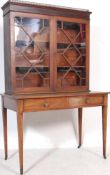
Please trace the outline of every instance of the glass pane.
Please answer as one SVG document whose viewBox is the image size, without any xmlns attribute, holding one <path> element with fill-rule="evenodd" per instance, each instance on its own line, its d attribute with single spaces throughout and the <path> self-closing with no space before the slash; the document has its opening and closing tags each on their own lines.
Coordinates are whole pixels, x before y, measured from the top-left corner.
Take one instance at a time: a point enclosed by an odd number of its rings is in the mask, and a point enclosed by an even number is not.
<svg viewBox="0 0 110 175">
<path fill-rule="evenodd" d="M 29 67 L 30 68 L 26 67 L 16 67 L 17 79 L 17 87 L 21 88 L 22 87 L 31 87 L 29 86 L 34 87 L 47 87 L 47 86 L 49 83 L 49 73 L 48 68 L 42 68 L 44 67 L 40 68 L 34 67 L 35 68 Z"/>
<path fill-rule="evenodd" d="M 16 73 L 16 83 L 17 87 L 23 88 L 26 87 L 49 87 L 50 77 L 50 69 L 49 64 L 50 54 L 49 49 L 50 45 L 49 40 L 50 42 L 49 31 L 49 20 L 45 19 L 34 19 L 26 17 L 15 17 L 15 53 Z"/>
<path fill-rule="evenodd" d="M 57 54 L 56 58 L 57 64 L 57 85 L 59 88 L 73 86 L 82 86 L 86 85 L 86 25 L 72 22 L 58 21 L 57 22 Z"/>
</svg>

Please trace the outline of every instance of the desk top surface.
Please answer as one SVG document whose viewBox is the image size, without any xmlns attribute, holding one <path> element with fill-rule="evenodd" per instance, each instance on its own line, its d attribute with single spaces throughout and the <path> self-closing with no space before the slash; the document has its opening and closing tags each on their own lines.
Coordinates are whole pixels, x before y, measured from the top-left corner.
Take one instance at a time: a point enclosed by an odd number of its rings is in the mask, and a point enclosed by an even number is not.
<svg viewBox="0 0 110 175">
<path fill-rule="evenodd" d="M 67 92 L 63 93 L 65 92 L 60 93 L 62 92 L 58 93 L 59 92 L 55 93 L 41 93 L 43 94 L 37 93 L 35 93 L 31 94 L 33 93 L 29 94 L 11 94 L 13 95 L 6 94 L 2 94 L 0 95 L 15 99 L 25 99 L 40 98 L 47 98 L 62 97 L 66 97 L 77 96 L 81 96 L 96 95 L 105 95 L 110 93 L 110 92 L 100 92 L 89 91 L 85 92 L 76 92 L 78 93 L 74 92 Z"/>
</svg>

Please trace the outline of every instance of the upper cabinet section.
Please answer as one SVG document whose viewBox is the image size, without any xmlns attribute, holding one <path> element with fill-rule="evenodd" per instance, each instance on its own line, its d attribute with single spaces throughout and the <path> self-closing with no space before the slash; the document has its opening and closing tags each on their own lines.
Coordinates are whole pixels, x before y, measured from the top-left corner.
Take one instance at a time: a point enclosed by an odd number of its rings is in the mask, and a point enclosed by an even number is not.
<svg viewBox="0 0 110 175">
<path fill-rule="evenodd" d="M 4 51 L 5 59 L 5 87 L 6 93 L 37 93 L 68 92 L 89 91 L 89 19 L 90 13 L 88 10 L 84 10 L 68 8 L 61 7 L 51 6 L 41 4 L 22 2 L 13 0 L 9 0 L 2 8 L 4 13 L 4 43 L 5 53 Z"/>
</svg>

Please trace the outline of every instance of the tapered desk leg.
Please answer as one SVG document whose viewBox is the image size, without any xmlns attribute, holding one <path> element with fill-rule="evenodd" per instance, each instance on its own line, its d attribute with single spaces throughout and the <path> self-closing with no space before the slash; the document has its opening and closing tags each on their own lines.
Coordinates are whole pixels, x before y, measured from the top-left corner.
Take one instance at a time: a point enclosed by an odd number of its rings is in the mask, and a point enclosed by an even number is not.
<svg viewBox="0 0 110 175">
<path fill-rule="evenodd" d="M 78 148 L 80 148 L 82 144 L 82 108 L 78 108 L 78 124 L 79 138 L 79 143 Z"/>
<path fill-rule="evenodd" d="M 19 152 L 19 156 L 20 170 L 20 174 L 23 174 L 23 101 L 22 100 L 18 100 L 18 105 L 17 114 L 17 118 L 18 132 L 18 140 Z"/>
<path fill-rule="evenodd" d="M 106 160 L 106 144 L 107 130 L 107 106 L 102 106 L 102 126 L 103 140 L 103 156 Z"/>
<path fill-rule="evenodd" d="M 8 154 L 8 149 L 7 136 L 7 109 L 3 107 L 2 109 L 3 123 L 4 137 L 4 142 L 5 156 L 5 160 L 7 160 Z"/>
</svg>

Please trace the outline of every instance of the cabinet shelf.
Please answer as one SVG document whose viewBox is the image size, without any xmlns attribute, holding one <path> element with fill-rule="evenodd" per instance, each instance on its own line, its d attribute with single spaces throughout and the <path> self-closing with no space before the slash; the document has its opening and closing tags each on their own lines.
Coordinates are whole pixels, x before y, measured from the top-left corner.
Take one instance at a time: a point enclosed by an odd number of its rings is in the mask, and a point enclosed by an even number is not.
<svg viewBox="0 0 110 175">
<path fill-rule="evenodd" d="M 27 73 L 29 71 L 29 73 L 37 73 L 37 70 L 39 73 L 49 73 L 49 68 L 48 67 L 37 67 L 36 69 L 35 67 L 16 67 L 16 73 L 18 73 L 19 74 L 20 73 L 20 74 L 24 74 Z M 29 71 L 30 70 L 30 71 Z"/>
<path fill-rule="evenodd" d="M 64 72 L 69 70 L 70 68 L 70 71 L 75 71 L 73 70 L 79 71 L 79 72 L 83 70 L 82 68 L 86 68 L 84 67 L 71 67 L 71 70 L 70 67 L 57 67 L 57 71 Z"/>
<path fill-rule="evenodd" d="M 34 47 L 38 42 L 40 45 L 44 43 L 47 48 L 49 47 L 49 41 L 41 40 L 43 41 L 40 40 L 32 41 L 18 40 L 16 42 L 16 47 L 18 48 L 25 47 L 29 48 L 27 47 L 34 48 Z"/>
<path fill-rule="evenodd" d="M 85 68 L 87 66 L 71 66 L 74 68 Z M 57 68 L 70 68 L 70 66 L 57 66 Z"/>
<path fill-rule="evenodd" d="M 16 42 L 16 46 L 17 48 L 22 47 L 29 47 L 33 48 L 34 46 L 34 44 L 39 43 L 40 44 L 44 43 L 45 45 L 49 47 L 49 41 L 42 40 L 41 42 L 41 40 L 31 41 L 32 42 L 28 41 L 28 42 L 24 40 L 17 40 Z M 86 47 L 86 43 L 84 42 L 75 42 L 71 44 L 78 46 L 77 47 L 81 49 L 82 49 Z M 60 41 L 59 43 L 57 40 L 57 46 L 58 48 L 62 46 L 63 47 L 67 47 L 68 45 L 69 43 L 70 45 L 70 42 L 66 42 Z"/>
<path fill-rule="evenodd" d="M 49 68 L 49 66 L 45 65 L 37 65 L 33 66 L 33 67 L 37 68 L 35 67 L 42 68 Z M 20 65 L 22 66 L 17 65 L 16 68 L 30 68 L 32 66 Z"/>
<path fill-rule="evenodd" d="M 73 44 L 80 48 L 85 48 L 86 47 L 86 43 L 84 42 L 74 42 L 71 44 Z M 57 42 L 57 44 L 65 44 L 63 45 L 68 46 L 68 44 L 64 42 Z M 70 42 L 69 41 L 69 43 L 70 43 Z"/>
<path fill-rule="evenodd" d="M 77 47 L 81 52 L 82 49 L 82 51 L 85 50 L 86 50 L 86 45 L 82 43 L 74 43 L 73 45 L 72 43 L 68 49 L 72 49 L 76 50 Z M 61 42 L 63 43 L 59 42 L 61 43 L 57 43 L 57 51 L 62 51 L 66 49 L 69 45 L 71 43 L 65 43 Z"/>
</svg>

